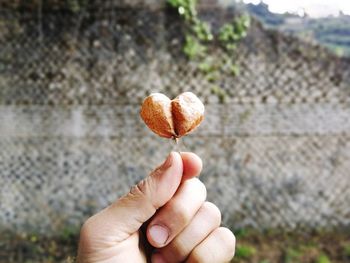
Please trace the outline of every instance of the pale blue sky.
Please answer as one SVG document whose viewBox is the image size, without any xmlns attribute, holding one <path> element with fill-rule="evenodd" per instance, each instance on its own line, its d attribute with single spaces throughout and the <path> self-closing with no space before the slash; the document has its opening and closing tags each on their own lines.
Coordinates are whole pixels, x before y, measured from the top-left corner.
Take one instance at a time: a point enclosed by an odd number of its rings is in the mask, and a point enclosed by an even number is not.
<svg viewBox="0 0 350 263">
<path fill-rule="evenodd" d="M 347 14 L 350 14 L 350 0 L 293 0 L 289 1 L 283 0 L 264 0 L 264 2 L 269 5 L 270 11 L 278 13 L 290 12 L 297 13 L 302 15 L 304 11 L 310 15 L 310 16 L 317 17 L 331 15 L 338 15 L 340 10 Z M 256 4 L 260 2 L 260 0 L 243 0 L 243 2 L 248 3 L 254 3 Z M 219 0 L 221 2 L 227 4 L 233 0 Z"/>
</svg>

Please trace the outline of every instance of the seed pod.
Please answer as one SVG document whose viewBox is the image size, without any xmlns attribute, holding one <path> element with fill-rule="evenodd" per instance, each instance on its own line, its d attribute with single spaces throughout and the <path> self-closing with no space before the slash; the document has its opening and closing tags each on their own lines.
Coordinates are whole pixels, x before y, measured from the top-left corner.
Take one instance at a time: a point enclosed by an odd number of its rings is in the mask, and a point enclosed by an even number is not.
<svg viewBox="0 0 350 263">
<path fill-rule="evenodd" d="M 171 101 L 172 109 L 172 115 L 175 126 L 175 134 L 179 137 L 183 136 L 189 133 L 193 130 L 200 124 L 204 117 L 204 106 L 197 96 L 191 92 L 186 92 L 181 94 L 173 100 Z"/>
<path fill-rule="evenodd" d="M 190 92 L 186 92 L 181 94 L 173 100 L 171 100 L 163 94 L 157 93 L 152 94 L 145 99 L 142 105 L 140 113 L 141 117 L 150 129 L 161 137 L 170 138 L 178 138 L 187 134 L 196 128 L 204 118 L 204 106 L 197 96 Z"/>
<path fill-rule="evenodd" d="M 145 99 L 142 105 L 140 113 L 141 117 L 150 129 L 161 137 L 170 138 L 174 137 L 175 135 L 172 116 L 171 109 L 171 100 L 166 96 L 160 93 L 153 93 Z"/>
</svg>

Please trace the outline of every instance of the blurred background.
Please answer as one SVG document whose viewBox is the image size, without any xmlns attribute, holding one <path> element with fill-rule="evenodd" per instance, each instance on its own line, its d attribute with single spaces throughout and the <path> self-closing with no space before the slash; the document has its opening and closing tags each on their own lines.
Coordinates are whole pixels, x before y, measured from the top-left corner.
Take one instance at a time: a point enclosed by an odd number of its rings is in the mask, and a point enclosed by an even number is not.
<svg viewBox="0 0 350 263">
<path fill-rule="evenodd" d="M 201 178 L 208 188 L 208 199 L 218 205 L 222 212 L 224 224 L 234 231 L 238 240 L 235 262 L 271 263 L 276 262 L 350 262 L 350 2 L 338 0 L 271 1 L 187 0 L 106 0 L 0 0 L 0 262 L 73 262 L 80 225 L 84 220 L 115 200 L 158 165 L 174 147 L 173 142 L 153 135 L 142 122 L 138 114 L 142 100 L 152 92 L 161 92 L 172 98 L 184 91 L 193 91 L 206 104 L 205 122 L 192 134 L 180 140 L 180 150 L 196 152 L 203 160 L 204 167 Z"/>
</svg>

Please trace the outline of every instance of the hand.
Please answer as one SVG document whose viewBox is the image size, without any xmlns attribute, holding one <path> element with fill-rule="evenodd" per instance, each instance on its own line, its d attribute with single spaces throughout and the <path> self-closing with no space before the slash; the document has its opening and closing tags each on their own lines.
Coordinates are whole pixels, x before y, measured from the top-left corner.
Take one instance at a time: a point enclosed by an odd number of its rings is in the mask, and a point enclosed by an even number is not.
<svg viewBox="0 0 350 263">
<path fill-rule="evenodd" d="M 172 152 L 164 163 L 143 180 L 131 189 L 129 193 L 86 221 L 82 227 L 78 252 L 78 262 L 82 263 L 93 262 L 139 263 L 144 262 L 204 262 L 217 263 L 230 261 L 234 254 L 235 238 L 231 231 L 226 228 L 220 227 L 221 217 L 219 209 L 213 204 L 205 201 L 206 197 L 206 189 L 203 183 L 195 177 L 199 175 L 202 167 L 202 163 L 199 157 L 192 153 L 180 153 Z"/>
</svg>

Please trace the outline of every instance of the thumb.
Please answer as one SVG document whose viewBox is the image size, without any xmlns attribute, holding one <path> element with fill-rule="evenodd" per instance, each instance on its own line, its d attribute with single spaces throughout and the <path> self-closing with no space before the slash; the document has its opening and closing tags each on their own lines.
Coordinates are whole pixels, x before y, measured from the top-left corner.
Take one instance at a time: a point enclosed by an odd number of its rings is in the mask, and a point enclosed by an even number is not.
<svg viewBox="0 0 350 263">
<path fill-rule="evenodd" d="M 131 188 L 130 192 L 108 207 L 88 220 L 86 224 L 91 224 L 90 229 L 95 233 L 89 233 L 94 236 L 103 237 L 107 236 L 115 242 L 121 242 L 137 231 L 141 226 L 145 222 L 153 216 L 158 208 L 162 206 L 170 200 L 175 193 L 181 182 L 183 174 L 184 163 L 180 154 L 176 152 L 171 152 L 164 163 L 156 169 L 147 177 Z"/>
<path fill-rule="evenodd" d="M 147 177 L 131 188 L 130 192 L 110 207 L 110 211 L 118 221 L 119 231 L 123 232 L 129 235 L 137 231 L 141 226 L 145 222 L 153 216 L 157 209 L 169 201 L 175 193 L 181 181 L 183 173 L 183 162 L 180 154 L 176 152 L 171 152 L 163 164 L 157 168 Z"/>
</svg>

